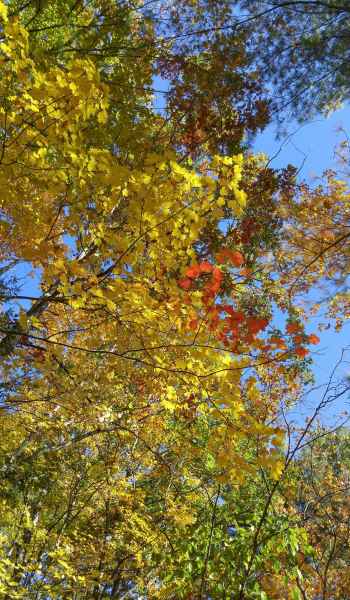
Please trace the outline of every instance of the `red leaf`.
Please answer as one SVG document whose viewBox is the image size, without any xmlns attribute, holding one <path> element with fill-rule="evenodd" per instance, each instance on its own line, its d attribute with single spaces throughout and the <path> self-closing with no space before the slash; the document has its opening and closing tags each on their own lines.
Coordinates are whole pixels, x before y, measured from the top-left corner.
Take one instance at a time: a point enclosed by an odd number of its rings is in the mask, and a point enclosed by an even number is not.
<svg viewBox="0 0 350 600">
<path fill-rule="evenodd" d="M 189 290 L 191 288 L 192 284 L 192 280 L 188 278 L 186 278 L 179 280 L 178 283 L 181 288 L 185 290 Z"/>
<path fill-rule="evenodd" d="M 219 264 L 223 264 L 227 259 L 227 254 L 228 250 L 227 249 L 223 249 L 216 255 L 216 259 Z"/>
<path fill-rule="evenodd" d="M 213 269 L 213 280 L 218 282 L 222 282 L 221 281 L 223 277 L 222 271 L 219 268 L 215 267 Z"/>
<path fill-rule="evenodd" d="M 297 347 L 296 349 L 295 347 L 295 352 L 299 357 L 304 358 L 308 353 L 309 355 L 309 350 L 307 348 L 301 347 Z"/>
<path fill-rule="evenodd" d="M 229 305 L 222 305 L 221 308 L 221 310 L 232 316 L 235 314 L 235 311 L 233 307 Z"/>
<path fill-rule="evenodd" d="M 230 261 L 233 265 L 237 267 L 241 266 L 244 262 L 244 258 L 242 254 L 241 253 L 237 251 L 233 251 L 227 248 L 225 248 L 219 252 L 216 256 L 216 259 L 219 264 L 223 264 L 226 260 Z"/>
<path fill-rule="evenodd" d="M 300 324 L 296 323 L 288 323 L 286 327 L 286 329 L 287 333 L 291 334 L 298 333 L 301 331 L 302 331 L 302 327 Z"/>
<path fill-rule="evenodd" d="M 248 317 L 247 321 L 247 325 L 248 329 L 251 334 L 255 334 L 264 329 L 265 329 L 268 323 L 268 319 L 264 318 Z"/>
<path fill-rule="evenodd" d="M 231 251 L 229 257 L 230 260 L 234 266 L 239 267 L 244 263 L 244 258 L 242 254 L 240 252 L 236 251 Z"/>
<path fill-rule="evenodd" d="M 209 273 L 213 271 L 213 265 L 211 265 L 208 261 L 204 261 L 199 264 L 199 268 L 201 273 Z"/>
<path fill-rule="evenodd" d="M 200 274 L 200 269 L 199 265 L 195 264 L 193 265 L 192 265 L 186 269 L 186 276 L 192 279 L 197 278 Z"/>
<path fill-rule="evenodd" d="M 275 345 L 280 349 L 284 349 L 286 348 L 286 344 L 284 340 L 283 339 L 276 336 L 272 336 L 270 339 L 270 342 Z"/>
<path fill-rule="evenodd" d="M 245 314 L 239 311 L 235 311 L 232 317 L 235 321 L 242 322 L 245 320 Z"/>
<path fill-rule="evenodd" d="M 196 319 L 194 319 L 190 321 L 188 326 L 189 326 L 190 331 L 191 330 L 196 330 L 198 326 L 198 320 Z"/>
<path fill-rule="evenodd" d="M 212 297 L 216 295 L 220 288 L 220 285 L 217 283 L 213 283 L 209 288 L 208 292 Z"/>
</svg>

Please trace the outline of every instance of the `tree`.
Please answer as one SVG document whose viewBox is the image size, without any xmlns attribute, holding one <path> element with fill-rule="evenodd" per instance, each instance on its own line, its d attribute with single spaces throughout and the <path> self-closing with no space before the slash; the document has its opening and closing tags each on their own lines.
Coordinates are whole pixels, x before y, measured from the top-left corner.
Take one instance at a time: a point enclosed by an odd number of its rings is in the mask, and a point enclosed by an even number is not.
<svg viewBox="0 0 350 600">
<path fill-rule="evenodd" d="M 349 44 L 347 28 L 350 7 L 348 2 L 328 0 L 324 1 L 295 1 L 287 2 L 273 1 L 248 1 L 239 3 L 240 10 L 237 17 L 232 19 L 232 29 L 245 29 L 249 31 L 249 55 L 263 81 L 270 84 L 272 88 L 272 113 L 283 126 L 285 115 L 290 113 L 300 121 L 308 120 L 320 111 L 326 113 L 336 108 L 349 97 L 349 77 L 348 64 Z"/>
<path fill-rule="evenodd" d="M 10 274 L 24 262 L 37 277 L 39 292 L 34 296 L 27 287 L 2 290 L 1 350 L 3 382 L 0 460 L 6 483 L 1 493 L 1 596 L 5 599 L 163 598 L 222 598 L 224 594 L 236 594 L 239 600 L 297 594 L 297 552 L 308 545 L 302 525 L 292 523 L 283 496 L 291 494 L 290 469 L 294 455 L 284 448 L 285 430 L 281 418 L 281 400 L 292 406 L 310 376 L 308 353 L 318 337 L 305 331 L 304 315 L 296 303 L 292 282 L 294 271 L 281 276 L 282 256 L 289 257 L 295 237 L 285 236 L 284 223 L 294 220 L 299 205 L 293 171 L 273 172 L 262 159 L 241 151 L 240 134 L 248 127 L 245 113 L 237 130 L 226 121 L 220 129 L 216 120 L 223 106 L 228 121 L 237 110 L 232 101 L 243 97 L 247 79 L 241 74 L 227 80 L 226 65 L 218 60 L 229 41 L 208 35 L 208 54 L 202 34 L 196 47 L 189 42 L 186 62 L 179 61 L 179 35 L 164 41 L 161 19 L 145 13 L 145 6 L 101 0 L 86 4 L 56 1 L 49 4 L 0 2 L 1 32 L 0 120 L 1 144 L 0 200 L 1 262 Z M 175 62 L 182 66 L 171 81 L 169 113 L 162 117 L 151 104 L 152 78 L 162 69 L 169 73 Z M 206 102 L 208 111 L 207 134 L 194 145 L 184 138 L 191 120 L 197 121 Z M 191 14 L 198 24 L 209 7 L 183 3 L 170 26 L 179 28 Z M 226 83 L 219 105 L 209 92 L 210 76 Z M 181 105 L 183 95 L 200 99 L 193 116 Z M 285 325 L 274 321 L 276 307 L 284 313 Z M 318 282 L 318 270 L 306 283 Z M 182 110 L 186 118 L 175 130 Z"/>
<path fill-rule="evenodd" d="M 318 596 L 325 598 L 340 598 L 344 599 L 349 597 L 349 475 L 348 438 L 349 434 L 347 428 L 339 428 L 336 432 L 330 433 L 322 427 L 313 432 L 311 441 L 299 460 L 299 470 L 298 508 L 306 528 L 313 551 L 312 556 L 304 557 L 300 566 L 305 575 L 302 590 L 305 598 L 314 598 Z"/>
<path fill-rule="evenodd" d="M 109 34 L 116 18 L 124 16 L 124 7 L 104 2 L 68 23 L 65 30 L 45 36 L 55 12 L 40 11 L 31 16 L 31 6 L 11 16 L 11 7 L 0 4 L 3 25 L 1 90 L 2 104 L 2 148 L 1 195 L 2 261 L 6 264 L 28 263 L 40 277 L 40 295 L 34 298 L 27 292 L 4 294 L 3 301 L 14 306 L 11 322 L 2 326 L 2 376 L 7 386 L 3 406 L 3 466 L 8 484 L 3 496 L 3 597 L 105 597 L 161 590 L 165 576 L 152 561 L 158 542 L 196 521 L 195 506 L 207 501 L 220 480 L 238 479 L 250 463 L 239 450 L 248 438 L 256 442 L 255 470 L 261 464 L 276 477 L 280 468 L 280 459 L 269 443 L 281 434 L 274 423 L 269 423 L 272 405 L 263 416 L 246 410 L 243 396 L 245 368 L 261 363 L 263 342 L 258 336 L 269 324 L 269 305 L 259 293 L 249 275 L 259 257 L 257 239 L 247 260 L 241 252 L 253 233 L 244 216 L 246 197 L 244 187 L 258 182 L 273 207 L 274 176 L 261 179 L 258 165 L 240 155 L 208 157 L 195 165 L 182 154 L 175 154 L 168 125 L 148 107 L 148 91 L 137 92 L 140 78 L 150 78 L 153 55 L 145 52 L 141 64 L 108 56 L 107 49 L 92 55 L 88 50 L 92 34 L 100 36 L 103 49 L 116 34 L 126 43 L 142 40 L 144 33 L 137 16 L 117 33 Z M 253 380 L 246 383 L 252 407 L 260 395 Z M 81 40 L 67 53 L 67 42 L 77 25 Z M 260 253 L 272 243 L 270 235 L 260 235 Z M 165 138 L 150 150 L 163 125 Z M 198 480 L 194 491 L 188 492 L 192 479 Z M 222 457 L 222 445 L 227 446 L 228 460 Z M 229 225 L 225 235 L 221 225 L 224 218 Z M 101 8 L 114 19 L 102 19 Z M 17 303 L 27 300 L 29 307 Z"/>
</svg>

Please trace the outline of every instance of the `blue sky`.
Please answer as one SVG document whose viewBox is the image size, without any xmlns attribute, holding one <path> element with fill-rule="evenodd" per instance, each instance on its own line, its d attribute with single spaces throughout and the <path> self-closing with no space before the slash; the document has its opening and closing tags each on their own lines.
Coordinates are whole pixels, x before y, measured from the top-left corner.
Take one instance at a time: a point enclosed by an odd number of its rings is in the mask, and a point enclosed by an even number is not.
<svg viewBox="0 0 350 600">
<path fill-rule="evenodd" d="M 304 124 L 293 123 L 288 126 L 288 135 L 276 140 L 276 130 L 273 124 L 264 130 L 256 139 L 254 145 L 254 151 L 267 153 L 270 158 L 275 156 L 271 164 L 277 168 L 285 166 L 289 163 L 301 169 L 300 177 L 310 180 L 318 176 L 327 168 L 336 168 L 336 159 L 334 155 L 335 146 L 345 137 L 339 130 L 343 128 L 350 136 L 350 107 L 346 106 L 332 114 L 327 118 L 320 116 L 308 123 Z"/>
</svg>

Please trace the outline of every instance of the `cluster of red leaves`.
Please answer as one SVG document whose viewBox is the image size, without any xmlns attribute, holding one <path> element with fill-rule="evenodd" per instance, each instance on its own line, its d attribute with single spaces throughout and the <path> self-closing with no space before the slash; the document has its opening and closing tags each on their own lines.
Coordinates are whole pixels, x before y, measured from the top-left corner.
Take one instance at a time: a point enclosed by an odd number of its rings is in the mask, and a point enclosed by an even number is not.
<svg viewBox="0 0 350 600">
<path fill-rule="evenodd" d="M 232 351 L 237 351 L 238 343 L 251 343 L 255 341 L 258 334 L 265 330 L 269 323 L 269 319 L 256 315 L 247 315 L 230 305 L 217 303 L 215 299 L 221 288 L 223 274 L 222 269 L 206 261 L 189 266 L 185 272 L 186 277 L 178 282 L 180 287 L 187 291 L 191 290 L 196 279 L 205 276 L 212 275 L 205 278 L 205 282 L 201 290 L 203 302 L 206 309 L 205 325 L 211 331 L 216 331 L 219 340 Z M 306 335 L 302 325 L 296 322 L 289 322 L 286 326 L 286 334 L 291 335 L 295 354 L 302 359 L 310 353 L 305 344 L 318 344 L 320 340 L 316 334 Z M 244 262 L 244 257 L 240 252 L 225 248 L 216 255 L 217 262 L 221 264 L 228 262 L 239 269 Z M 287 350 L 287 344 L 283 337 L 272 335 L 262 349 L 266 351 L 275 350 Z M 189 329 L 195 331 L 199 325 L 199 319 L 192 319 L 189 323 Z"/>
<path fill-rule="evenodd" d="M 246 315 L 243 312 L 235 310 L 233 306 L 229 305 L 222 305 L 218 307 L 219 312 L 224 312 L 227 316 L 222 319 L 223 328 L 218 335 L 219 339 L 223 342 L 225 346 L 231 346 L 234 352 L 237 348 L 237 342 L 248 343 L 253 342 L 258 334 L 266 328 L 269 322 L 267 318 L 258 316 Z"/>
<path fill-rule="evenodd" d="M 238 251 L 234 251 L 226 248 L 222 250 L 216 255 L 217 263 L 222 264 L 226 262 L 230 262 L 233 266 L 238 267 L 242 266 L 244 262 L 244 258 L 242 254 Z"/>
<path fill-rule="evenodd" d="M 292 337 L 294 346 L 294 350 L 297 355 L 301 358 L 303 358 L 309 354 L 310 350 L 304 346 L 307 344 L 317 345 L 320 341 L 319 337 L 315 334 L 306 335 L 301 324 L 294 322 L 289 322 L 286 327 L 286 332 L 294 337 Z"/>
<path fill-rule="evenodd" d="M 207 310 L 205 321 L 206 326 L 211 331 L 215 331 L 219 340 L 227 347 L 233 351 L 237 351 L 237 345 L 239 342 L 244 343 L 250 343 L 254 341 L 257 335 L 267 327 L 269 320 L 264 317 L 245 315 L 242 311 L 236 310 L 233 306 L 213 303 L 209 306 L 206 298 L 204 298 Z M 196 330 L 199 325 L 199 319 L 192 319 L 189 324 L 189 329 Z M 224 312 L 225 316 L 221 316 Z"/>
<path fill-rule="evenodd" d="M 187 268 L 185 273 L 186 277 L 178 281 L 178 283 L 181 288 L 188 291 L 192 288 L 194 280 L 195 280 L 201 276 L 211 274 L 211 279 L 209 279 L 203 289 L 203 293 L 209 297 L 214 297 L 220 289 L 223 275 L 221 270 L 207 261 L 204 261 L 198 264 L 194 264 Z"/>
<path fill-rule="evenodd" d="M 217 331 L 218 339 L 223 342 L 226 347 L 230 347 L 232 351 L 236 351 L 238 342 L 249 343 L 253 342 L 258 334 L 266 328 L 269 322 L 267 318 L 257 316 L 247 315 L 230 305 L 215 303 L 215 298 L 220 290 L 223 277 L 223 273 L 220 268 L 206 261 L 196 264 L 194 264 L 187 268 L 185 273 L 186 277 L 178 282 L 180 287 L 187 291 L 192 289 L 194 281 L 203 275 L 211 274 L 202 289 L 202 293 L 203 303 L 206 308 L 206 326 L 212 331 Z M 218 262 L 222 264 L 227 261 L 236 267 L 240 267 L 244 262 L 244 257 L 240 252 L 227 249 L 223 249 L 216 257 Z M 189 322 L 189 329 L 196 330 L 199 324 L 198 319 L 194 319 Z M 226 316 L 222 317 L 223 312 Z"/>
<path fill-rule="evenodd" d="M 210 295 L 219 291 L 223 275 L 220 269 L 207 261 L 202 261 L 204 262 L 194 264 L 187 268 L 185 272 L 186 277 L 178 281 L 180 287 L 185 290 L 190 290 L 192 287 L 193 281 L 203 275 L 212 274 L 211 284 L 205 288 L 210 292 Z M 244 256 L 239 252 L 228 249 L 224 249 L 216 255 L 217 263 L 222 264 L 229 261 L 234 267 L 240 267 L 244 262 Z"/>
<path fill-rule="evenodd" d="M 301 358 L 303 358 L 309 354 L 310 350 L 305 347 L 306 344 L 310 344 L 317 345 L 320 341 L 319 337 L 315 334 L 305 335 L 302 325 L 295 323 L 288 323 L 286 327 L 286 333 L 292 335 L 292 342 L 295 354 Z M 274 335 L 269 338 L 268 343 L 263 349 L 269 350 L 274 349 L 287 350 L 287 344 L 285 338 Z"/>
</svg>

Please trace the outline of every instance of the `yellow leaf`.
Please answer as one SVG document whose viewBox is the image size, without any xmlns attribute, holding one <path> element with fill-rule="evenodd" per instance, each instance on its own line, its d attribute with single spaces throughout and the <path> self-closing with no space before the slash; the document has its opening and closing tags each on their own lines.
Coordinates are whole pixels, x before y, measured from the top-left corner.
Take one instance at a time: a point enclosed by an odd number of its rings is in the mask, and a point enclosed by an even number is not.
<svg viewBox="0 0 350 600">
<path fill-rule="evenodd" d="M 4 1 L 0 0 L 0 17 L 4 20 L 2 21 L 7 22 L 8 18 L 8 11 L 7 6 L 2 2 Z"/>
</svg>

